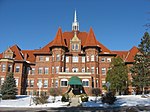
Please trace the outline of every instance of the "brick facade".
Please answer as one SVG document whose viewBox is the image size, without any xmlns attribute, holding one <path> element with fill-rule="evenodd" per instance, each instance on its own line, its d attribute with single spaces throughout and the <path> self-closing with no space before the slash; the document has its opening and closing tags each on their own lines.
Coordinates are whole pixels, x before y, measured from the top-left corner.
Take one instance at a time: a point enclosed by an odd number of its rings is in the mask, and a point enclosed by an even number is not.
<svg viewBox="0 0 150 112">
<path fill-rule="evenodd" d="M 63 93 L 68 91 L 69 87 L 68 83 L 70 78 L 73 76 L 78 76 L 81 80 L 83 84 L 84 89 L 87 94 L 90 94 L 90 90 L 93 88 L 99 88 L 103 91 L 103 84 L 107 83 L 105 80 L 107 71 L 108 71 L 111 60 L 113 57 L 120 56 L 125 62 L 128 66 L 132 66 L 133 60 L 134 55 L 138 52 L 137 48 L 135 47 L 128 51 L 111 51 L 98 41 L 96 39 L 94 32 L 91 27 L 89 32 L 81 32 L 77 30 L 74 30 L 70 32 L 63 32 L 62 34 L 61 28 L 59 28 L 55 38 L 49 43 L 42 48 L 37 50 L 22 50 L 16 45 L 10 47 L 5 51 L 0 54 L 0 71 L 1 85 L 8 72 L 13 72 L 17 83 L 16 83 L 18 90 L 18 94 L 37 94 L 39 90 L 37 84 L 37 83 L 42 82 L 42 86 L 41 91 L 42 91 L 48 94 L 51 87 L 58 87 L 62 89 Z M 131 75 L 129 72 L 129 79 L 131 79 Z M 130 87 L 130 91 L 132 91 L 132 87 Z"/>
</svg>

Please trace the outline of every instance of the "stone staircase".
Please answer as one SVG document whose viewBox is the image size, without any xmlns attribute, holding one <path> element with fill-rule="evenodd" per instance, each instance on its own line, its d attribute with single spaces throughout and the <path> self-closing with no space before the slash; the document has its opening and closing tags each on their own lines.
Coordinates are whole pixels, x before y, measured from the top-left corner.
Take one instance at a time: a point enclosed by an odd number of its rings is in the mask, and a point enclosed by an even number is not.
<svg viewBox="0 0 150 112">
<path fill-rule="evenodd" d="M 71 99 L 70 107 L 71 105 L 71 107 L 75 107 L 80 105 L 79 100 L 79 95 L 75 95 L 77 96 L 73 96 Z"/>
</svg>

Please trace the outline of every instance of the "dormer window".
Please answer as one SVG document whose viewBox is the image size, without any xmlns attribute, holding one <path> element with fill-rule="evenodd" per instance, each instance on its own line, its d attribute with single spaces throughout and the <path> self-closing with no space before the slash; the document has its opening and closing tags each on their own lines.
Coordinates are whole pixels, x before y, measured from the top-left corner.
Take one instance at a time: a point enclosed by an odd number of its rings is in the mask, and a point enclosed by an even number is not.
<svg viewBox="0 0 150 112">
<path fill-rule="evenodd" d="M 78 44 L 75 45 L 75 50 L 78 50 Z"/>
<path fill-rule="evenodd" d="M 74 43 L 72 46 L 72 50 L 74 50 Z"/>
<path fill-rule="evenodd" d="M 72 50 L 79 50 L 79 44 L 72 44 Z"/>
</svg>

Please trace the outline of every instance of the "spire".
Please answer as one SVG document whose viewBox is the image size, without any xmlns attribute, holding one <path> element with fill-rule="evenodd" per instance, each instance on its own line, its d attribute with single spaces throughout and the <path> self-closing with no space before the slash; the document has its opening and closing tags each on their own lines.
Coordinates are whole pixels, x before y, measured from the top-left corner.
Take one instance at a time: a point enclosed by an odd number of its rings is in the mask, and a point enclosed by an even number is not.
<svg viewBox="0 0 150 112">
<path fill-rule="evenodd" d="M 86 39 L 84 47 L 90 47 L 88 46 L 93 47 L 98 47 L 97 44 L 97 40 L 96 39 L 92 28 L 91 27 L 88 35 Z"/>
<path fill-rule="evenodd" d="M 55 38 L 53 41 L 52 46 L 62 46 L 66 47 L 66 46 L 63 39 L 62 35 L 62 31 L 61 28 L 59 28 Z"/>
<path fill-rule="evenodd" d="M 77 22 L 76 10 L 75 9 L 74 18 L 74 22 Z"/>
<path fill-rule="evenodd" d="M 72 24 L 72 30 L 75 31 L 79 31 L 79 23 L 77 21 L 77 16 L 76 11 L 75 9 L 74 18 L 74 22 Z"/>
</svg>

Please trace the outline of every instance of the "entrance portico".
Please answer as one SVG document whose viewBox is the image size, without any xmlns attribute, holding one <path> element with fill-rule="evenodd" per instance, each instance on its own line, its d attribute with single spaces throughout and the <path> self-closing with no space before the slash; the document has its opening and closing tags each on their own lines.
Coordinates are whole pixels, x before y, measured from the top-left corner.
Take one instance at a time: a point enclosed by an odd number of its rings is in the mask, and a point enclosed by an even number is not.
<svg viewBox="0 0 150 112">
<path fill-rule="evenodd" d="M 84 91 L 83 87 L 82 86 L 82 82 L 80 78 L 76 76 L 72 76 L 69 81 L 68 85 L 70 85 L 70 90 L 72 90 L 72 93 L 75 95 L 79 95 L 83 93 Z M 70 91 L 69 90 L 69 92 L 70 92 Z"/>
</svg>

